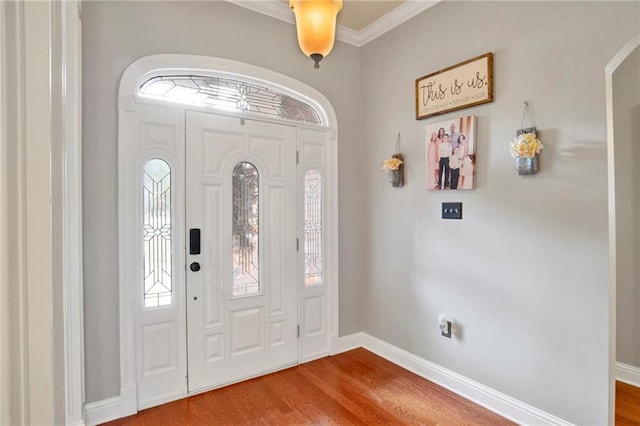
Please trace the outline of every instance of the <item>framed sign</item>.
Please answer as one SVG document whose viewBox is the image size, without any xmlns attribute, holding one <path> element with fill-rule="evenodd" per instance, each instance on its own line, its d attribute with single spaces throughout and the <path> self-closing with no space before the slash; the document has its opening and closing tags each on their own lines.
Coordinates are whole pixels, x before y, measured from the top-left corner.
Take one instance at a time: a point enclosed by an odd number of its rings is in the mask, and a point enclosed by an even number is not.
<svg viewBox="0 0 640 426">
<path fill-rule="evenodd" d="M 482 55 L 417 79 L 415 84 L 416 98 L 416 119 L 422 119 L 439 114 L 493 101 L 493 53 L 487 53 Z"/>
</svg>

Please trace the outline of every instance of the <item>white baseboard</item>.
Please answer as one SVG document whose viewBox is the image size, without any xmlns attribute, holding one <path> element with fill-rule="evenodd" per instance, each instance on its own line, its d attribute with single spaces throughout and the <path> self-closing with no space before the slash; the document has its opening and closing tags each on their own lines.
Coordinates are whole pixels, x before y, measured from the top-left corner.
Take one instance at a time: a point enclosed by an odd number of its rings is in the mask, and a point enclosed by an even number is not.
<svg viewBox="0 0 640 426">
<path fill-rule="evenodd" d="M 91 426 L 103 423 L 120 418 L 121 407 L 120 400 L 120 396 L 85 404 L 84 408 L 85 414 L 85 422 L 87 426 Z"/>
<path fill-rule="evenodd" d="M 410 371 L 502 416 L 519 424 L 526 425 L 554 425 L 569 426 L 571 423 L 538 409 L 440 366 L 365 333 L 356 333 L 351 335 L 340 338 L 340 347 L 344 348 L 343 352 L 358 347 L 362 347 Z"/>
<path fill-rule="evenodd" d="M 344 336 L 339 338 L 336 347 L 336 354 L 337 354 L 351 350 L 361 347 L 363 347 L 364 337 L 365 339 L 365 333 L 360 332 Z"/>
<path fill-rule="evenodd" d="M 618 362 L 616 364 L 616 380 L 629 384 L 633 386 L 640 387 L 640 368 L 630 365 Z"/>
<path fill-rule="evenodd" d="M 86 426 L 92 426 L 132 415 L 137 412 L 137 397 L 135 387 L 130 388 L 121 388 L 121 396 L 109 398 L 103 400 L 85 404 L 84 409 L 84 417 Z"/>
</svg>

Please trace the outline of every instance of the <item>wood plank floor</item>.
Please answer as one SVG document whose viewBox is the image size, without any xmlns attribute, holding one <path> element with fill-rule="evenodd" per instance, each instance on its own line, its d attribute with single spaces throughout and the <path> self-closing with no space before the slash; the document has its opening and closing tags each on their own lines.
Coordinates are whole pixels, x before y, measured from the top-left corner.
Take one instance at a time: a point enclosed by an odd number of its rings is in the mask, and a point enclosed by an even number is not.
<svg viewBox="0 0 640 426">
<path fill-rule="evenodd" d="M 414 424 L 427 425 L 513 425 L 509 421 L 388 361 L 362 348 L 304 364 L 292 368 L 142 411 L 135 415 L 108 423 L 108 425 L 305 425 L 309 424 L 390 425 Z"/>
<path fill-rule="evenodd" d="M 640 388 L 636 387 L 617 381 L 616 384 L 616 405 L 615 422 L 616 426 L 636 426 L 640 425 Z"/>
</svg>

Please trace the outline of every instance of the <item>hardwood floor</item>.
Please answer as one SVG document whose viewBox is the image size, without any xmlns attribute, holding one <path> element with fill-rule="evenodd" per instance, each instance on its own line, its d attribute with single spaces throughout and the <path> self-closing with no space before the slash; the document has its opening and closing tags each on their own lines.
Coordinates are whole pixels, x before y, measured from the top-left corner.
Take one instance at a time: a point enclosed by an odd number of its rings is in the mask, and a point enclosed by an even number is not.
<svg viewBox="0 0 640 426">
<path fill-rule="evenodd" d="M 112 425 L 282 425 L 330 424 L 369 425 L 387 424 L 394 425 L 408 424 L 485 425 L 512 425 L 513 423 L 364 349 L 357 349 L 339 355 L 322 359 L 247 381 L 142 411 L 135 415 L 108 423 Z"/>
<path fill-rule="evenodd" d="M 636 387 L 617 381 L 616 384 L 616 405 L 615 422 L 616 426 L 636 426 L 640 425 L 640 388 Z"/>
</svg>

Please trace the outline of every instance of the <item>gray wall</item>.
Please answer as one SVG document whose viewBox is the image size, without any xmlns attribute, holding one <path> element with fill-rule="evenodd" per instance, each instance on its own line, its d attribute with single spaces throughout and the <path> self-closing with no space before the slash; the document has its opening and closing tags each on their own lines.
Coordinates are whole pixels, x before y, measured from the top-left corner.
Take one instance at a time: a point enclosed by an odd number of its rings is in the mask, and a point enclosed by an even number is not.
<svg viewBox="0 0 640 426">
<path fill-rule="evenodd" d="M 634 366 L 640 367 L 640 284 L 638 280 L 640 273 L 640 263 L 638 259 L 640 255 L 640 228 L 638 224 L 640 216 L 640 148 L 640 48 L 636 48 L 632 54 L 620 65 L 613 75 L 613 89 L 616 189 L 616 241 L 617 325 L 617 361 Z"/>
<path fill-rule="evenodd" d="M 312 62 L 301 53 L 297 45 L 295 27 L 224 2 L 114 2 L 87 2 L 83 4 L 83 178 L 85 302 L 86 400 L 90 402 L 119 395 L 118 251 L 117 243 L 117 89 L 122 73 L 130 63 L 143 56 L 160 53 L 186 53 L 228 58 L 264 67 L 303 81 L 323 93 L 332 104 L 337 114 L 339 127 L 340 279 L 340 335 L 360 331 L 360 286 L 362 273 L 361 178 L 361 87 L 357 83 L 360 78 L 360 50 L 338 42 L 332 53 L 323 61 L 320 70 L 314 70 Z"/>
<path fill-rule="evenodd" d="M 578 424 L 606 424 L 608 323 L 607 306 L 608 264 L 606 139 L 604 67 L 615 53 L 638 29 L 639 4 L 632 2 L 499 2 L 444 2 L 359 49 L 339 43 L 318 72 L 298 51 L 294 27 L 222 2 L 86 2 L 83 7 L 85 308 L 87 402 L 119 394 L 117 223 L 117 85 L 124 69 L 137 58 L 154 53 L 189 53 L 229 58 L 265 67 L 296 78 L 320 90 L 335 105 L 340 127 L 340 183 L 341 336 L 361 330 L 548 412 Z M 414 120 L 414 78 L 489 51 L 495 54 L 495 102 L 421 121 Z M 424 191 L 424 124 L 468 114 L 477 115 L 478 189 L 445 193 Z M 543 142 L 542 171 L 536 176 L 518 177 L 507 147 L 520 124 L 523 100 L 529 100 Z M 406 187 L 393 189 L 380 169 L 382 160 L 392 153 L 397 132 L 401 130 L 406 163 Z M 439 210 L 441 201 L 463 201 L 463 221 L 441 221 Z M 456 319 L 456 338 L 447 340 L 438 336 L 437 313 L 444 313 Z"/>
<path fill-rule="evenodd" d="M 363 331 L 545 411 L 580 425 L 607 424 L 608 350 L 608 262 L 607 173 L 604 68 L 612 57 L 638 30 L 639 3 L 635 2 L 443 2 L 362 48 L 363 128 L 364 254 L 364 279 L 362 287 L 362 321 Z M 490 51 L 494 53 L 495 102 L 416 122 L 414 108 L 414 79 Z M 477 116 L 477 190 L 445 192 L 425 191 L 425 124 L 469 114 Z M 520 125 L 524 100 L 529 101 L 544 146 L 540 174 L 518 177 L 507 147 Z M 393 152 L 395 134 L 402 132 L 407 175 L 404 189 L 392 188 L 380 168 L 383 159 Z M 440 206 L 443 201 L 463 201 L 463 221 L 440 220 Z M 437 322 L 439 312 L 455 318 L 457 336 L 450 340 L 440 337 Z"/>
</svg>

